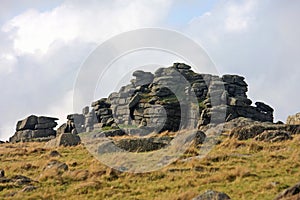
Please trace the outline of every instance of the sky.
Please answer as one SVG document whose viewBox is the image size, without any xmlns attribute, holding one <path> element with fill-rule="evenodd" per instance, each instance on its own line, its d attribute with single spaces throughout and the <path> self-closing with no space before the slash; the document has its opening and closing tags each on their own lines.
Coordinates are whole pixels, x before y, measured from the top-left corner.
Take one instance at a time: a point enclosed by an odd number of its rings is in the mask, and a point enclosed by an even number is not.
<svg viewBox="0 0 300 200">
<path fill-rule="evenodd" d="M 215 64 L 219 74 L 238 74 L 244 76 L 249 86 L 248 96 L 254 101 L 264 101 L 275 109 L 275 120 L 285 121 L 288 115 L 294 114 L 300 111 L 299 94 L 300 63 L 299 59 L 300 45 L 300 28 L 299 24 L 300 14 L 300 1 L 264 0 L 191 0 L 182 1 L 176 0 L 103 0 L 99 1 L 59 0 L 48 1 L 28 0 L 21 1 L 13 0 L 2 0 L 0 10 L 0 140 L 6 140 L 14 134 L 16 122 L 31 114 L 53 116 L 60 118 L 59 124 L 64 122 L 67 114 L 73 113 L 73 94 L 76 78 L 84 61 L 97 46 L 112 37 L 127 31 L 148 27 L 156 27 L 169 29 L 177 31 L 191 38 L 204 48 Z M 105 97 L 111 90 L 107 89 L 98 91 L 96 97 Z M 112 91 L 116 84 L 113 78 L 105 82 Z M 172 64 L 172 55 L 162 62 Z M 143 61 L 143 57 L 139 56 L 139 60 Z"/>
</svg>

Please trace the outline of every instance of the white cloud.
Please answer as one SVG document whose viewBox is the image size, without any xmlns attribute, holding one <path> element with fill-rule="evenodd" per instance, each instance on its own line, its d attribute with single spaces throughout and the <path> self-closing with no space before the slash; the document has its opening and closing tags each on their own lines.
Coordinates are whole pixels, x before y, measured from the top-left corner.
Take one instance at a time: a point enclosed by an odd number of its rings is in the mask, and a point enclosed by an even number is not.
<svg viewBox="0 0 300 200">
<path fill-rule="evenodd" d="M 225 30 L 229 32 L 238 32 L 247 30 L 248 27 L 251 22 L 251 20 L 254 20 L 252 15 L 251 17 L 251 15 L 254 9 L 256 4 L 256 0 L 253 0 L 249 1 L 244 1 L 243 3 L 239 4 L 229 2 L 227 8 L 227 15 L 225 19 Z"/>
<path fill-rule="evenodd" d="M 170 5 L 170 0 L 157 0 L 153 1 L 137 0 L 109 1 L 93 1 L 83 4 L 78 1 L 69 1 L 50 11 L 45 12 L 41 12 L 31 9 L 22 14 L 15 17 L 3 26 L 2 31 L 7 32 L 15 32 L 13 40 L 15 49 L 20 53 L 32 53 L 39 52 L 46 53 L 49 48 L 55 41 L 60 40 L 68 42 L 78 38 L 86 42 L 100 42 L 120 32 L 129 30 L 143 26 L 152 26 L 157 24 L 167 12 L 166 11 Z"/>
<path fill-rule="evenodd" d="M 47 11 L 39 11 L 35 9 L 29 9 L 8 21 L 1 27 L 0 36 L 0 92 L 1 90 L 0 113 L 6 113 L 0 116 L 0 139 L 5 140 L 13 134 L 14 128 L 17 120 L 21 119 L 31 114 L 42 115 L 48 115 L 62 117 L 62 122 L 66 120 L 66 115 L 71 113 L 73 106 L 72 99 L 73 97 L 71 91 L 78 71 L 83 61 L 96 46 L 108 38 L 121 32 L 143 27 L 155 26 L 159 26 L 165 15 L 167 15 L 170 4 L 170 0 L 156 0 L 152 1 L 140 0 L 119 0 L 109 1 L 110 0 L 99 1 L 93 0 L 88 2 L 84 1 L 66 1 L 57 7 Z"/>
<path fill-rule="evenodd" d="M 295 1 L 287 3 L 278 0 L 270 1 L 249 1 L 245 0 L 241 1 L 230 0 L 228 1 L 221 1 L 210 11 L 210 15 L 203 15 L 191 21 L 186 32 L 188 33 L 205 47 L 221 73 L 227 73 L 240 74 L 244 76 L 249 84 L 249 96 L 254 100 L 262 100 L 274 107 L 276 119 L 285 121 L 286 117 L 290 114 L 300 111 L 298 99 L 300 98 L 299 92 L 300 64 L 299 58 L 300 46 L 300 28 L 298 24 L 300 3 L 299 1 Z"/>
<path fill-rule="evenodd" d="M 0 55 L 0 74 L 5 75 L 6 75 L 12 72 L 14 67 L 15 67 L 17 63 L 17 59 L 14 55 L 10 54 L 4 54 Z"/>
</svg>

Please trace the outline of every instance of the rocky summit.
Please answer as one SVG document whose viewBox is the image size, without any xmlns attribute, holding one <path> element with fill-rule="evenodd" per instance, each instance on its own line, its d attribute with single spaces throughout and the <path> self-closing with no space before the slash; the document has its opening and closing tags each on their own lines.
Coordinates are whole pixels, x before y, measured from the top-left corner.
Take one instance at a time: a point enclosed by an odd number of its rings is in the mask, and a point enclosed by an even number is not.
<svg viewBox="0 0 300 200">
<path fill-rule="evenodd" d="M 134 133 L 134 127 L 137 128 L 140 135 L 144 135 L 151 132 L 176 131 L 182 128 L 197 128 L 208 125 L 215 125 L 220 123 L 227 122 L 239 117 L 243 117 L 262 122 L 273 122 L 273 108 L 262 102 L 256 102 L 254 107 L 251 100 L 247 96 L 248 86 L 243 77 L 238 75 L 224 75 L 221 77 L 215 75 L 205 74 L 200 74 L 193 71 L 190 66 L 182 63 L 175 63 L 170 67 L 157 69 L 154 73 L 146 72 L 139 70 L 133 73 L 134 78 L 129 85 L 124 86 L 117 92 L 112 93 L 106 98 L 99 99 L 91 104 L 92 109 L 85 107 L 82 114 L 69 115 L 66 126 L 69 132 L 76 127 L 77 133 L 86 132 L 107 127 L 114 129 L 121 128 L 127 132 Z"/>
<path fill-rule="evenodd" d="M 121 87 L 119 91 L 111 93 L 107 98 L 102 98 L 91 103 L 91 107 L 87 106 L 83 108 L 81 114 L 76 113 L 67 115 L 67 122 L 59 126 L 56 131 L 52 129 L 57 125 L 56 118 L 31 116 L 19 121 L 16 126 L 16 133 L 10 138 L 10 142 L 43 141 L 49 141 L 46 146 L 74 146 L 80 143 L 79 133 L 94 132 L 93 137 L 113 137 L 126 135 L 133 136 L 144 136 L 154 133 L 161 133 L 165 131 L 174 132 L 187 129 L 193 129 L 202 134 L 203 138 L 216 127 L 230 127 L 229 136 L 242 140 L 252 138 L 257 140 L 273 142 L 291 139 L 293 134 L 299 133 L 299 114 L 289 117 L 286 124 L 281 123 L 273 124 L 273 108 L 262 102 L 253 102 L 247 96 L 248 86 L 244 77 L 237 75 L 228 75 L 219 76 L 208 74 L 202 74 L 194 72 L 191 67 L 183 63 L 174 63 L 171 67 L 157 69 L 154 73 L 138 70 L 132 73 L 133 78 L 128 85 Z M 159 139 L 150 137 L 146 139 L 126 139 L 114 143 L 126 150 L 133 151 L 137 149 L 148 150 L 154 150 L 158 147 L 166 146 L 170 140 Z"/>
</svg>

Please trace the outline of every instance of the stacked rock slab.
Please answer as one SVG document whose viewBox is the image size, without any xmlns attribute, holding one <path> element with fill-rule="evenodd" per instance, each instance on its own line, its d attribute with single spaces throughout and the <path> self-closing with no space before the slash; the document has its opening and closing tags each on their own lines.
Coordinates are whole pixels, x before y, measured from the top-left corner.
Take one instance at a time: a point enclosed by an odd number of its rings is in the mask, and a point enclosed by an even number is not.
<svg viewBox="0 0 300 200">
<path fill-rule="evenodd" d="M 133 84 L 128 84 L 130 85 L 124 86 L 120 89 L 119 93 L 112 93 L 108 98 L 108 100 L 111 104 L 111 108 L 113 115 L 114 119 L 115 119 L 117 124 L 122 124 L 127 125 L 132 124 L 131 117 L 133 113 L 131 113 L 132 109 L 135 105 L 131 101 L 134 95 L 134 92 L 139 92 L 135 88 Z M 138 95 L 136 98 L 139 98 Z M 138 103 L 139 99 L 138 100 L 136 103 Z"/>
<path fill-rule="evenodd" d="M 117 92 L 110 94 L 108 98 L 101 99 L 92 103 L 92 110 L 89 112 L 87 107 L 83 111 L 84 123 L 79 126 L 80 131 L 90 131 L 94 129 L 106 127 L 115 128 L 119 127 L 124 128 L 129 127 L 138 129 L 139 131 L 146 130 L 146 133 L 154 131 L 159 132 L 167 130 L 172 131 L 176 131 L 182 128 L 198 128 L 210 124 L 219 124 L 240 117 L 248 118 L 256 121 L 269 122 L 273 122 L 273 109 L 269 106 L 261 102 L 257 102 L 252 107 L 252 101 L 247 96 L 248 86 L 243 77 L 236 75 L 225 75 L 221 77 L 208 74 L 199 74 L 192 71 L 190 66 L 182 63 L 175 63 L 170 67 L 157 69 L 154 74 L 138 70 L 133 73 L 134 78 L 131 83 L 123 87 Z"/>
<path fill-rule="evenodd" d="M 39 141 L 47 141 L 55 137 L 56 135 L 56 131 L 52 129 L 57 126 L 56 120 L 59 120 L 56 118 L 42 116 L 38 117 L 34 115 L 32 115 L 24 119 L 17 122 L 15 134 L 8 140 L 13 143 L 18 142 Z"/>
<path fill-rule="evenodd" d="M 90 127 L 90 129 L 99 129 L 105 127 L 117 126 L 116 125 L 112 114 L 111 105 L 107 100 L 107 98 L 103 98 L 99 100 L 92 103 L 92 111 L 91 111 L 86 119 L 86 127 Z M 87 131 L 88 133 L 88 128 Z"/>
<path fill-rule="evenodd" d="M 107 98 L 103 98 L 92 103 L 92 109 L 90 110 L 88 106 L 84 107 L 82 111 L 82 114 L 71 114 L 67 116 L 67 122 L 60 126 L 57 130 L 58 136 L 62 133 L 71 133 L 75 134 L 83 132 L 88 132 L 92 131 L 96 129 L 100 129 L 106 127 L 113 127 L 118 128 L 115 122 L 114 118 L 112 114 L 111 105 L 108 101 Z"/>
<path fill-rule="evenodd" d="M 273 109 L 269 106 L 261 102 L 256 102 L 255 105 L 257 106 L 251 106 L 252 102 L 251 100 L 247 98 L 246 92 L 248 91 L 247 86 L 248 86 L 243 77 L 236 75 L 223 75 L 222 78 L 211 76 L 209 80 L 209 84 L 208 95 L 204 101 L 205 107 L 204 111 L 202 112 L 201 121 L 200 125 L 205 125 L 213 122 L 210 120 L 214 120 L 213 124 L 214 123 L 220 123 L 225 121 L 229 121 L 236 118 L 240 117 L 244 117 L 252 119 L 256 121 L 264 121 L 273 122 Z M 226 112 L 225 116 L 217 113 L 225 113 Z M 221 118 L 217 117 L 221 116 Z"/>
</svg>

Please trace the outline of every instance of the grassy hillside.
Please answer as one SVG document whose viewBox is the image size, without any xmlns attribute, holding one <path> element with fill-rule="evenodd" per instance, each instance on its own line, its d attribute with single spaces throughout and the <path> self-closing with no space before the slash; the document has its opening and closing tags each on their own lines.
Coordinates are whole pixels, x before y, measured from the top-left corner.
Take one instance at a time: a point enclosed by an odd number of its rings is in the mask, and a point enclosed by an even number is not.
<svg viewBox="0 0 300 200">
<path fill-rule="evenodd" d="M 279 143 L 267 143 L 250 140 L 246 141 L 239 141 L 232 139 L 226 139 L 212 150 L 205 159 L 184 159 L 197 154 L 197 149 L 191 148 L 182 159 L 159 171 L 141 174 L 120 173 L 110 169 L 91 156 L 84 146 L 70 147 L 62 147 L 54 149 L 45 148 L 43 143 L 0 144 L 0 169 L 4 170 L 8 178 L 18 175 L 23 175 L 31 178 L 36 189 L 32 191 L 22 191 L 27 184 L 12 182 L 0 183 L 0 199 L 101 199 L 182 199 L 190 199 L 207 189 L 211 189 L 227 193 L 233 199 L 260 199 L 265 200 L 272 199 L 282 190 L 298 182 L 300 175 L 300 134 L 292 140 Z M 55 168 L 43 169 L 52 160 L 57 160 L 68 164 L 68 170 Z M 55 149 L 61 156 L 51 156 L 50 154 Z"/>
</svg>

